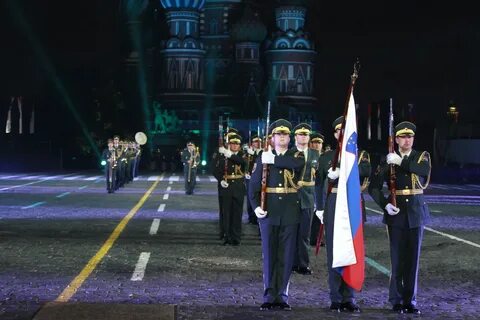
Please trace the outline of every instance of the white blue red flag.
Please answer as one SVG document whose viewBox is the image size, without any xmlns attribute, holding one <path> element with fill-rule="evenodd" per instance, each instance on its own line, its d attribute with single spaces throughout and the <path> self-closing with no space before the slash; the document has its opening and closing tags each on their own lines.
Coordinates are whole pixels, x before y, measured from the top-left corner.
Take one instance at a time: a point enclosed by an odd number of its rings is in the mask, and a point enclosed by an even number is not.
<svg viewBox="0 0 480 320">
<path fill-rule="evenodd" d="M 332 268 L 334 268 L 341 274 L 344 281 L 351 287 L 360 292 L 363 284 L 365 265 L 361 197 L 360 183 L 357 159 L 357 134 L 355 105 L 352 91 L 349 100 L 348 109 L 345 121 L 345 125 L 341 150 L 341 156 L 335 213 L 333 239 L 333 259 Z"/>
</svg>

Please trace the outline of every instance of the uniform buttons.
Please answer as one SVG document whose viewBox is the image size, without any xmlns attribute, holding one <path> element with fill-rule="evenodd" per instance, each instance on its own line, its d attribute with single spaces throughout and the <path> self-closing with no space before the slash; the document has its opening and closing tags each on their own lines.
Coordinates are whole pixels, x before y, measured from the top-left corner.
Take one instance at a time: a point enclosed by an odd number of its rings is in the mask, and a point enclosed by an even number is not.
<svg viewBox="0 0 480 320">
<path fill-rule="evenodd" d="M 409 187 L 407 186 L 404 188 L 409 189 Z"/>
<path fill-rule="evenodd" d="M 409 202 L 409 200 L 407 199 L 404 201 Z"/>
<path fill-rule="evenodd" d="M 282 197 L 279 197 L 279 200 L 282 200 Z"/>
<path fill-rule="evenodd" d="M 279 172 L 281 175 L 282 171 L 282 170 L 280 170 Z"/>
<path fill-rule="evenodd" d="M 281 188 L 282 184 L 281 183 L 278 184 Z"/>
</svg>

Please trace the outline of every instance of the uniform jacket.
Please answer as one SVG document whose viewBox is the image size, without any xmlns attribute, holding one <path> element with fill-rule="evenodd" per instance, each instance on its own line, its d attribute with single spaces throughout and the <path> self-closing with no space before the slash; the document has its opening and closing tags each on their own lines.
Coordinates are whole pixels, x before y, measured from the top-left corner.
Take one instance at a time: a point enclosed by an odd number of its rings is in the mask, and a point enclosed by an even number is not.
<svg viewBox="0 0 480 320">
<path fill-rule="evenodd" d="M 266 210 L 268 213 L 264 221 L 269 224 L 274 225 L 290 225 L 299 223 L 300 219 L 300 210 L 299 201 L 297 193 L 267 193 L 266 200 Z M 296 152 L 289 148 L 282 156 L 278 155 L 275 157 L 274 164 L 268 165 L 268 175 L 266 183 L 267 188 L 285 188 L 287 183 L 287 187 L 291 187 L 287 177 L 293 178 L 294 185 L 298 182 L 297 178 L 301 169 L 304 165 L 303 153 Z M 254 209 L 260 206 L 261 194 L 261 187 L 263 166 L 261 160 L 261 156 L 259 156 L 255 164 L 250 181 L 248 196 Z M 272 153 L 276 154 L 275 149 Z"/>
<path fill-rule="evenodd" d="M 298 181 L 309 182 L 315 182 L 316 170 L 318 169 L 319 153 L 315 150 L 308 148 L 306 152 L 307 152 L 306 161 L 305 160 L 304 165 L 300 170 L 300 174 L 298 177 Z M 300 203 L 302 209 L 314 208 L 315 204 L 315 185 L 311 186 L 301 186 L 298 191 L 298 195 Z M 294 146 L 292 150 L 298 153 L 298 149 Z"/>
<path fill-rule="evenodd" d="M 242 151 L 239 151 L 236 155 L 232 154 L 230 158 L 226 159 L 221 153 L 216 156 L 215 168 L 213 173 L 218 182 L 225 179 L 225 161 L 227 161 L 227 181 L 229 185 L 227 188 L 219 187 L 219 192 L 221 196 L 232 196 L 238 198 L 242 198 L 245 196 L 246 190 L 244 179 L 246 162 L 245 162 Z M 241 178 L 233 179 L 229 179 L 228 176 L 233 176 L 244 176 Z"/>
<path fill-rule="evenodd" d="M 181 156 L 181 160 L 184 165 L 184 166 L 188 166 L 188 161 L 190 160 L 194 160 L 192 163 L 192 166 L 194 161 L 198 166 L 198 164 L 200 160 L 200 156 L 197 152 L 193 152 L 196 153 L 195 158 L 195 160 L 193 156 L 192 153 L 189 152 L 188 148 L 184 148 L 182 151 Z"/>
<path fill-rule="evenodd" d="M 328 178 L 328 171 L 332 164 L 335 153 L 335 150 L 330 150 L 321 155 L 319 159 L 319 163 L 316 178 L 316 184 L 321 185 L 327 180 L 330 182 Z M 362 184 L 364 183 L 365 179 L 369 179 L 371 172 L 371 166 L 369 158 L 365 152 L 358 152 L 359 155 L 362 154 L 362 158 L 359 159 L 358 162 L 359 175 L 360 179 L 359 183 Z M 323 210 L 325 205 L 325 199 L 322 198 L 327 194 L 328 190 L 321 193 L 317 200 L 317 210 Z M 338 183 L 338 178 L 333 183 L 332 187 L 336 188 Z M 340 165 L 340 161 L 337 164 L 338 168 Z M 328 182 L 325 187 L 328 189 Z"/>
<path fill-rule="evenodd" d="M 378 167 L 372 178 L 369 188 L 369 192 L 373 199 L 384 211 L 383 222 L 389 226 L 393 226 L 415 228 L 422 226 L 428 223 L 430 219 L 430 213 L 423 194 L 409 195 L 396 195 L 397 207 L 401 209 L 398 214 L 393 216 L 389 215 L 384 208 L 390 200 L 390 196 L 387 197 L 383 194 L 382 189 L 385 180 L 389 186 L 389 171 L 390 165 L 385 164 Z M 396 180 L 396 190 L 408 190 L 415 189 L 419 190 L 426 187 L 426 182 L 429 176 L 431 168 L 430 155 L 426 152 L 419 152 L 413 149 L 409 156 L 403 158 L 400 166 L 395 166 Z"/>
</svg>

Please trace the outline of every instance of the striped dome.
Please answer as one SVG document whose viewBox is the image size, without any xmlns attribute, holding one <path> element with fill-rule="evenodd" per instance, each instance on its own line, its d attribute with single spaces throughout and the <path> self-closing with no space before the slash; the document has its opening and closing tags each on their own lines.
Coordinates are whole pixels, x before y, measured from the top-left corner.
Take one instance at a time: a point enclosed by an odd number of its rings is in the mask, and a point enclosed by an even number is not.
<svg viewBox="0 0 480 320">
<path fill-rule="evenodd" d="M 165 9 L 194 9 L 198 10 L 202 8 L 205 2 L 205 0 L 160 0 L 160 1 L 162 5 Z"/>
</svg>

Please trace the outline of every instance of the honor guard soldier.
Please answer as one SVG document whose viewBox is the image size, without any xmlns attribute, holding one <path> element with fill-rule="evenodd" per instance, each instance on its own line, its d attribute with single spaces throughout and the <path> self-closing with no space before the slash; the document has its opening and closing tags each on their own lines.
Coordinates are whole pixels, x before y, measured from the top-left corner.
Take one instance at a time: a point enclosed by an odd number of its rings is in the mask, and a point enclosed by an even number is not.
<svg viewBox="0 0 480 320">
<path fill-rule="evenodd" d="M 425 200 L 423 192 L 429 183 L 431 168 L 431 161 L 429 153 L 425 151 L 421 152 L 412 149 L 416 131 L 416 127 L 413 123 L 406 121 L 395 126 L 395 141 L 398 146 L 398 152 L 389 153 L 386 158 L 386 164 L 379 166 L 373 176 L 369 188 L 369 192 L 373 199 L 384 210 L 383 221 L 387 226 L 390 247 L 391 263 L 391 272 L 389 290 L 389 301 L 392 305 L 392 311 L 399 313 L 407 313 L 420 314 L 416 299 L 419 262 L 421 244 L 423 236 L 424 226 L 430 221 L 430 212 Z M 395 191 L 395 201 L 392 194 L 386 197 L 382 191 L 385 180 L 391 191 Z M 390 177 L 392 167 L 394 171 L 394 178 Z M 396 207 L 391 203 L 396 201 Z"/>
<path fill-rule="evenodd" d="M 219 207 L 219 238 L 220 240 L 224 239 L 225 232 L 223 228 L 224 228 L 222 211 L 222 193 L 223 195 L 221 183 L 222 179 L 218 180 L 217 178 L 218 203 Z M 211 167 L 211 171 L 214 175 L 214 176 L 220 161 L 224 156 L 218 152 L 214 152 L 212 156 Z M 226 144 L 230 136 L 234 135 L 239 133 L 237 129 L 233 128 L 229 128 L 226 134 L 223 135 L 223 141 L 224 145 L 218 147 L 228 148 L 228 144 Z"/>
<path fill-rule="evenodd" d="M 260 145 L 261 141 L 257 133 L 251 135 L 251 145 L 246 148 L 245 156 L 247 165 L 247 170 L 245 176 L 245 180 L 247 192 L 248 195 L 249 184 L 252 171 L 255 164 L 258 156 L 262 150 L 261 151 Z M 248 223 L 256 225 L 258 224 L 257 218 L 254 212 L 254 208 L 253 208 L 247 195 L 247 205 Z"/>
<path fill-rule="evenodd" d="M 119 136 L 118 135 L 114 135 L 113 139 L 114 145 L 116 163 L 116 167 L 115 174 L 116 172 L 115 183 L 115 190 L 118 190 L 121 185 L 121 178 L 122 172 L 121 174 L 122 168 L 122 163 L 121 159 L 123 152 L 123 147 Z"/>
<path fill-rule="evenodd" d="M 272 141 L 274 148 L 263 152 L 258 158 L 252 173 L 249 189 L 249 197 L 258 219 L 261 234 L 263 262 L 263 280 L 264 284 L 263 303 L 259 310 L 267 310 L 278 307 L 283 310 L 291 310 L 288 300 L 289 281 L 292 271 L 296 246 L 297 232 L 301 217 L 300 206 L 297 191 L 298 186 L 294 178 L 298 176 L 304 165 L 303 153 L 287 149 L 290 141 L 291 124 L 287 120 L 279 119 L 270 125 L 269 130 L 272 134 Z M 269 173 L 265 178 L 265 209 L 261 208 L 263 165 L 269 165 L 264 171 Z"/>
<path fill-rule="evenodd" d="M 241 150 L 241 137 L 237 134 L 231 134 L 228 139 L 228 148 L 219 147 L 219 152 L 222 156 L 219 161 L 214 174 L 218 181 L 220 181 L 221 188 L 219 191 L 221 195 L 221 213 L 223 225 L 224 239 L 224 245 L 231 245 L 238 246 L 241 241 L 241 232 L 242 222 L 243 204 L 246 191 L 244 178 L 245 174 L 245 168 L 246 164 Z"/>
<path fill-rule="evenodd" d="M 115 151 L 114 146 L 113 139 L 107 139 L 107 148 L 104 149 L 102 153 L 102 160 L 104 160 L 106 164 L 105 166 L 106 188 L 108 193 L 113 193 L 115 190 L 116 166 Z"/>
<path fill-rule="evenodd" d="M 326 193 L 326 185 L 325 181 L 320 183 L 315 183 L 315 208 L 324 208 L 324 204 Z M 318 152 L 320 157 L 323 153 L 323 148 L 324 136 L 319 133 L 312 133 L 310 136 L 310 147 Z M 317 239 L 317 235 L 320 225 L 320 221 L 316 215 L 315 215 L 312 220 L 310 238 L 310 245 L 315 246 Z M 322 246 L 324 246 L 324 242 L 322 240 Z M 319 180 L 316 177 L 315 181 Z"/>
<path fill-rule="evenodd" d="M 309 142 L 311 130 L 311 126 L 306 123 L 300 123 L 293 129 L 295 140 L 295 146 L 291 149 L 295 152 L 302 152 L 303 154 L 305 163 L 298 177 L 298 196 L 300 204 L 301 218 L 297 235 L 297 239 L 296 252 L 293 270 L 300 274 L 307 275 L 311 275 L 309 252 L 310 242 L 311 226 L 314 213 L 315 201 L 315 173 L 318 168 L 319 153 L 315 150 L 309 148 Z"/>
<path fill-rule="evenodd" d="M 183 170 L 185 182 L 185 193 L 188 195 L 194 194 L 193 193 L 196 182 L 196 177 L 197 167 L 200 161 L 200 155 L 193 142 L 189 141 L 186 145 L 186 148 L 183 149 L 181 155 L 181 160 L 183 164 Z"/>
<path fill-rule="evenodd" d="M 347 285 L 338 272 L 332 269 L 333 253 L 333 235 L 335 214 L 335 210 L 337 194 L 336 195 L 339 175 L 337 168 L 332 168 L 332 162 L 335 154 L 335 150 L 329 150 L 320 157 L 319 164 L 318 177 L 319 181 L 316 183 L 323 183 L 327 177 L 333 186 L 330 194 L 327 195 L 324 208 L 318 207 L 316 213 L 321 222 L 325 224 L 326 247 L 327 253 L 328 280 L 331 300 L 330 310 L 338 312 L 344 311 L 353 312 L 361 312 L 355 301 L 355 294 L 354 289 Z M 371 169 L 370 163 L 361 160 L 358 165 L 360 179 L 359 183 L 366 177 L 370 177 Z M 332 123 L 335 139 L 338 140 L 342 129 L 343 115 Z"/>
</svg>

